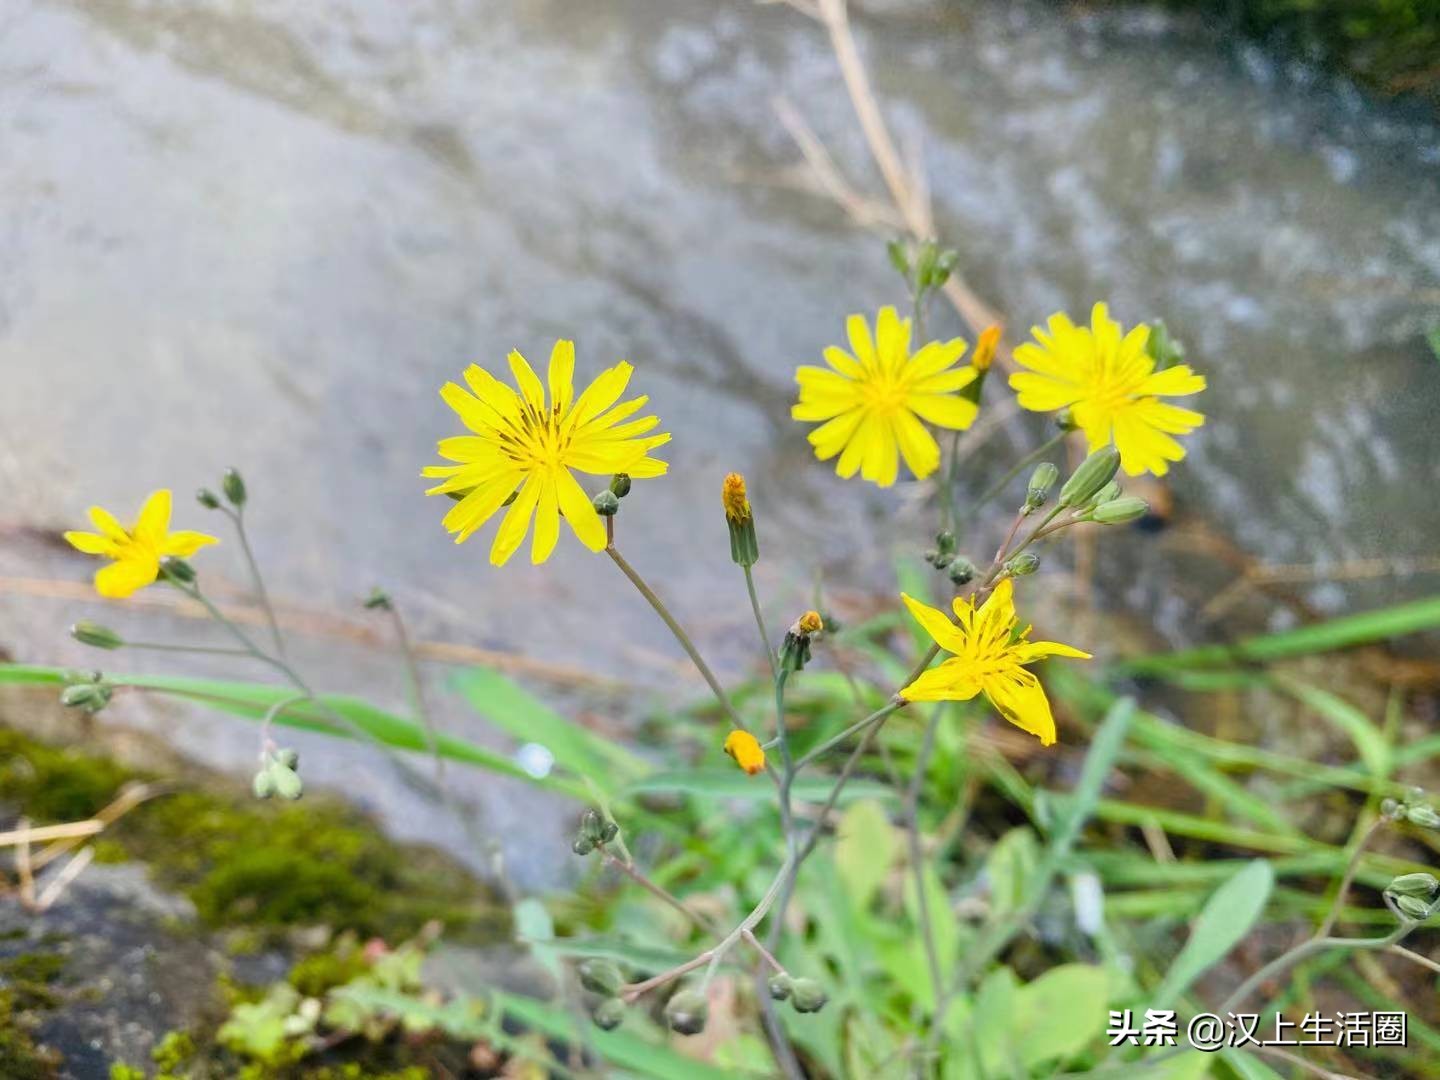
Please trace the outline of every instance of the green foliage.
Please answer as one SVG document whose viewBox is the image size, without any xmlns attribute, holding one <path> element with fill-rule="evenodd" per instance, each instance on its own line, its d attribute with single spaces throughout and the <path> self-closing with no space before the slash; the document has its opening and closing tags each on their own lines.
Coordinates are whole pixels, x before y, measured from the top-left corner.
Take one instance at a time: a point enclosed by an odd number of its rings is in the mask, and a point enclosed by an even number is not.
<svg viewBox="0 0 1440 1080">
<path fill-rule="evenodd" d="M 1186 944 L 1171 965 L 1163 981 L 1151 996 L 1155 1008 L 1169 1007 L 1206 971 L 1217 963 L 1241 940 L 1248 935 L 1261 916 L 1273 885 L 1273 869 L 1265 860 L 1253 860 L 1216 890 L 1196 920 Z"/>
</svg>

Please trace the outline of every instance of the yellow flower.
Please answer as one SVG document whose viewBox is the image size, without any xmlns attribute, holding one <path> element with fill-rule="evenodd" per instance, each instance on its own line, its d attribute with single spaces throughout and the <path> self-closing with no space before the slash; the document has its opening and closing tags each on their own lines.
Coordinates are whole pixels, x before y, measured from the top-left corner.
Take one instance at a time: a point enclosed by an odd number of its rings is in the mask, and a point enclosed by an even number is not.
<svg viewBox="0 0 1440 1080">
<path fill-rule="evenodd" d="M 961 339 L 929 343 L 910 356 L 911 320 L 899 318 L 893 306 L 879 311 L 874 340 L 865 317 L 852 314 L 846 323 L 851 353 L 834 346 L 823 351 L 828 368 L 801 366 L 795 374 L 800 388 L 798 403 L 791 408 L 794 420 L 824 422 L 807 436 L 821 461 L 840 455 L 835 472 L 846 479 L 857 473 L 885 488 L 897 480 L 899 456 L 918 479 L 928 476 L 939 466 L 939 445 L 922 421 L 950 429 L 967 429 L 977 416 L 978 405 L 955 394 L 978 376 L 973 366 L 955 367 L 967 346 Z"/>
<path fill-rule="evenodd" d="M 756 738 L 748 732 L 737 729 L 730 732 L 723 745 L 724 751 L 734 759 L 741 769 L 751 776 L 755 775 L 765 768 L 765 752 Z"/>
<path fill-rule="evenodd" d="M 63 537 L 75 548 L 87 554 L 101 556 L 115 561 L 95 572 L 94 583 L 100 595 L 112 598 L 124 598 L 155 582 L 159 576 L 160 560 L 165 556 L 189 557 L 202 547 L 219 542 L 215 537 L 195 531 L 169 531 L 172 509 L 172 494 L 167 488 L 154 492 L 147 498 L 132 529 L 126 530 L 109 511 L 94 505 L 87 512 L 98 533 L 67 531 Z"/>
<path fill-rule="evenodd" d="M 752 512 L 748 500 L 745 481 L 743 475 L 731 472 L 725 476 L 722 486 L 722 502 L 727 519 L 737 524 L 744 524 L 752 519 Z"/>
<path fill-rule="evenodd" d="M 944 613 L 902 594 L 906 606 L 941 648 L 955 655 L 923 673 L 898 694 L 907 701 L 969 700 L 983 692 L 994 707 L 1012 724 L 1039 737 L 1043 746 L 1055 743 L 1055 726 L 1048 700 L 1038 679 L 1023 666 L 1052 655 L 1088 659 L 1091 655 L 1062 643 L 1028 641 L 1029 626 L 1017 632 L 1018 620 L 1013 602 L 1013 582 L 1005 577 L 977 612 L 972 600 L 955 599 L 953 606 L 957 622 L 953 623 Z"/>
<path fill-rule="evenodd" d="M 794 632 L 806 634 L 814 634 L 820 632 L 823 628 L 822 619 L 818 612 L 809 609 L 799 617 L 794 626 Z"/>
<path fill-rule="evenodd" d="M 980 373 L 988 371 L 992 364 L 1002 335 L 1002 327 L 997 324 L 992 325 L 982 332 L 977 340 L 975 348 L 970 364 Z"/>
<path fill-rule="evenodd" d="M 574 345 L 562 339 L 554 346 L 548 368 L 549 404 L 542 383 L 522 355 L 512 350 L 508 359 L 519 393 L 474 363 L 463 373 L 470 391 L 450 381 L 441 388 L 441 396 L 473 434 L 441 439 L 437 453 L 454 464 L 425 467 L 423 476 L 445 478 L 426 494 L 465 493 L 442 522 L 461 544 L 508 503 L 490 551 L 490 562 L 502 566 L 520 546 L 535 519 L 531 558 L 536 565 L 548 558 L 557 543 L 561 514 L 584 545 L 595 552 L 605 548 L 607 529 L 571 470 L 597 475 L 624 473 L 637 479 L 664 475 L 667 463 L 647 456 L 649 451 L 671 440 L 669 434 L 645 435 L 660 423 L 654 415 L 625 422 L 649 401 L 644 395 L 617 405 L 634 368 L 624 361 L 604 371 L 576 398 L 573 385 Z"/>
<path fill-rule="evenodd" d="M 1171 435 L 1187 435 L 1205 422 L 1203 414 L 1159 400 L 1163 397 L 1191 395 L 1205 390 L 1207 381 L 1185 364 L 1155 372 L 1155 361 L 1146 351 L 1150 327 L 1140 324 L 1125 334 L 1120 324 L 1110 318 L 1105 303 L 1094 305 L 1090 328 L 1076 327 L 1064 312 L 1050 316 L 1047 330 L 1031 328 L 1037 342 L 1028 342 L 1014 349 L 1015 360 L 1029 371 L 1012 374 L 1009 379 L 1022 408 L 1045 412 L 1069 408 L 1077 426 L 1086 434 L 1091 452 L 1113 441 L 1120 453 L 1122 469 L 1132 477 L 1147 472 L 1164 476 L 1171 462 L 1183 459 L 1186 451 Z"/>
</svg>

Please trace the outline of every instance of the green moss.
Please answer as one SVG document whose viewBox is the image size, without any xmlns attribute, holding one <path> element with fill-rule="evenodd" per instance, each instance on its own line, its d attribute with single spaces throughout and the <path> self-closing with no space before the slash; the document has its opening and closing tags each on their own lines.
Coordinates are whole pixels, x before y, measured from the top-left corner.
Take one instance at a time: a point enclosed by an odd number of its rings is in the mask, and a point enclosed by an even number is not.
<svg viewBox="0 0 1440 1080">
<path fill-rule="evenodd" d="M 58 1063 L 54 1056 L 41 1051 L 35 1044 L 20 1015 L 24 1010 L 17 1006 L 12 990 L 0 990 L 0 1075 L 9 1080 L 53 1080 L 58 1074 Z"/>
<path fill-rule="evenodd" d="M 218 791 L 187 790 L 152 799 L 124 816 L 104 834 L 107 860 L 126 856 L 146 862 L 161 885 L 189 895 L 204 921 L 213 926 L 285 927 L 315 923 L 394 941 L 410 937 L 429 920 L 439 920 L 453 934 L 491 940 L 506 932 L 506 907 L 488 898 L 476 881 L 453 860 L 432 849 L 394 844 L 367 818 L 342 803 L 321 797 L 283 805 L 258 801 L 238 787 L 217 782 Z M 36 822 L 47 823 L 88 818 L 111 800 L 127 781 L 153 779 L 92 754 L 49 746 L 0 727 L 0 789 Z"/>
<path fill-rule="evenodd" d="M 352 937 L 343 938 L 331 949 L 315 953 L 298 961 L 291 970 L 288 981 L 303 997 L 321 997 L 333 988 L 343 985 L 360 976 L 368 969 L 363 953 Z"/>
<path fill-rule="evenodd" d="M 166 1034 L 152 1050 L 151 1056 L 158 1069 L 163 1073 L 175 1073 L 180 1071 L 195 1057 L 197 1050 L 194 1040 L 187 1032 L 173 1031 Z"/>
<path fill-rule="evenodd" d="M 52 953 L 26 952 L 13 956 L 0 958 L 0 980 L 10 997 L 12 1007 L 18 1012 L 55 1008 L 60 1000 L 52 989 L 63 973 L 65 958 Z"/>
</svg>

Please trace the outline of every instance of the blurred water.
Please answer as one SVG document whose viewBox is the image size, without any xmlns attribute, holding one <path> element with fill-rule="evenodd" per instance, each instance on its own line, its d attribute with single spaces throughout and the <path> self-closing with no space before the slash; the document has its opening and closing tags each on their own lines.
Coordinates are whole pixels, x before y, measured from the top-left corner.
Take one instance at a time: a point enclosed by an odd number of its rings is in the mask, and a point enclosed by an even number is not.
<svg viewBox="0 0 1440 1080">
<path fill-rule="evenodd" d="M 505 648 L 604 673 L 665 681 L 675 652 L 665 632 L 604 561 L 567 540 L 545 568 L 487 566 L 488 539 L 454 548 L 417 473 L 454 422 L 435 390 L 472 360 L 496 365 L 512 345 L 542 361 L 555 336 L 576 337 L 582 373 L 627 357 L 674 438 L 671 477 L 638 486 L 619 523 L 623 545 L 729 673 L 751 663 L 747 609 L 719 527 L 715 493 L 725 470 L 747 471 L 762 520 L 762 580 L 779 625 L 801 602 L 816 564 L 832 579 L 884 586 L 900 526 L 924 521 L 904 491 L 867 491 L 809 463 L 802 429 L 787 420 L 791 370 L 838 336 L 845 314 L 899 299 L 878 241 L 853 229 L 831 205 L 773 182 L 797 157 L 768 103 L 778 93 L 794 101 L 853 178 L 878 191 L 829 50 L 813 24 L 780 6 L 662 0 L 599 3 L 340 0 L 10 0 L 0 25 L 0 524 L 68 525 L 93 501 L 124 510 L 163 483 L 183 494 L 234 462 L 251 478 L 256 546 L 277 594 L 314 606 L 349 605 L 375 581 L 396 586 L 420 633 Z M 1440 133 L 1426 115 L 1367 101 L 1346 84 L 1147 11 L 1075 17 L 1059 5 L 997 1 L 857 16 L 857 33 L 896 133 L 922 148 L 945 239 L 960 249 L 967 279 L 1020 330 L 1060 306 L 1082 313 L 1100 297 L 1126 322 L 1163 314 L 1212 383 L 1200 406 L 1212 417 L 1174 481 L 1180 514 L 1275 562 L 1436 553 L 1440 368 L 1419 337 L 1440 307 Z M 1196 607 L 1230 576 L 1136 535 L 1101 553 L 1109 602 L 1148 614 L 1170 642 L 1194 636 Z M 81 661 L 58 631 L 86 607 L 0 595 L 0 638 L 22 659 Z M 406 829 L 461 842 L 363 754 L 330 754 L 333 770 Z M 1434 589 L 1433 577 L 1307 586 L 1307 599 L 1320 612 L 1387 602 Z M 146 717 L 198 752 L 231 763 L 253 754 L 253 731 L 228 723 Z M 312 659 L 331 678 L 399 704 L 399 674 L 315 644 Z M 0 543 L 0 575 L 75 579 L 89 567 L 40 544 Z M 501 786 L 491 817 L 530 813 Z M 242 568 L 218 551 L 205 565 L 238 584 Z M 982 465 L 1011 452 L 1002 438 L 984 451 Z M 207 524 L 179 498 L 184 526 Z"/>
</svg>

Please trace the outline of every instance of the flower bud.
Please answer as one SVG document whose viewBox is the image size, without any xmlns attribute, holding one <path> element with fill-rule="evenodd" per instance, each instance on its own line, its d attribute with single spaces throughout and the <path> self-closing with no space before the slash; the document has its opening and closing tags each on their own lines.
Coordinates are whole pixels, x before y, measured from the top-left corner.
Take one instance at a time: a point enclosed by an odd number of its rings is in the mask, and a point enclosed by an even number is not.
<svg viewBox="0 0 1440 1080">
<path fill-rule="evenodd" d="M 630 475 L 626 473 L 618 473 L 613 475 L 609 488 L 618 498 L 623 498 L 629 494 L 632 485 L 632 481 Z"/>
<path fill-rule="evenodd" d="M 1146 346 L 1146 351 L 1155 362 L 1155 368 L 1157 372 L 1182 362 L 1187 351 L 1182 343 L 1171 336 L 1164 321 L 1158 319 L 1150 324 L 1150 333 Z"/>
<path fill-rule="evenodd" d="M 619 510 L 619 497 L 611 490 L 607 488 L 596 494 L 592 501 L 595 512 L 602 517 L 613 517 Z"/>
<path fill-rule="evenodd" d="M 1405 816 L 1412 824 L 1429 829 L 1440 829 L 1440 817 L 1432 807 L 1421 805 L 1405 807 Z"/>
<path fill-rule="evenodd" d="M 196 579 L 196 574 L 193 568 L 186 560 L 176 556 L 166 556 L 160 560 L 160 568 L 162 575 L 175 582 L 182 584 L 192 584 Z"/>
<path fill-rule="evenodd" d="M 593 851 L 595 846 L 594 842 L 583 836 L 577 836 L 572 843 L 572 852 L 579 856 L 585 856 L 589 854 Z"/>
<path fill-rule="evenodd" d="M 593 843 L 600 841 L 603 827 L 603 819 L 599 811 L 594 808 L 586 808 L 581 817 L 579 827 L 579 835 L 583 836 Z"/>
<path fill-rule="evenodd" d="M 791 1001 L 792 1007 L 799 1013 L 812 1013 L 820 1011 L 828 1001 L 828 996 L 818 980 L 806 977 L 793 979 Z"/>
<path fill-rule="evenodd" d="M 769 978 L 767 985 L 770 996 L 773 1000 L 780 1001 L 786 1000 L 791 994 L 793 989 L 793 980 L 787 973 L 779 972 Z"/>
<path fill-rule="evenodd" d="M 114 630 L 89 620 L 80 620 L 71 626 L 70 631 L 72 637 L 81 643 L 93 647 L 110 650 L 117 649 L 124 645 L 124 641 Z"/>
<path fill-rule="evenodd" d="M 1394 902 L 1397 908 L 1407 917 L 1416 921 L 1422 921 L 1428 918 L 1431 913 L 1430 905 L 1417 897 L 1406 895 L 1395 897 Z"/>
<path fill-rule="evenodd" d="M 247 499 L 247 490 L 242 477 L 238 471 L 233 467 L 226 470 L 222 480 L 222 489 L 226 498 L 237 508 L 243 507 Z"/>
<path fill-rule="evenodd" d="M 274 760 L 286 768 L 293 770 L 298 769 L 299 756 L 298 752 L 291 748 L 279 748 L 274 755 Z"/>
<path fill-rule="evenodd" d="M 1058 429 L 1064 432 L 1074 431 L 1078 429 L 1078 425 L 1074 419 L 1072 410 L 1068 408 L 1059 410 L 1054 416 L 1052 420 Z"/>
<path fill-rule="evenodd" d="M 584 960 L 576 969 L 582 986 L 593 993 L 608 997 L 615 997 L 624 985 L 625 980 L 617 965 L 611 961 L 597 958 Z"/>
<path fill-rule="evenodd" d="M 610 997 L 600 1002 L 592 1012 L 592 1019 L 596 1026 L 603 1030 L 608 1031 L 615 1029 L 623 1022 L 626 1012 L 625 1006 L 618 998 Z"/>
<path fill-rule="evenodd" d="M 995 324 L 986 328 L 979 336 L 971 360 L 971 365 L 982 375 L 989 370 L 993 362 L 1002 334 L 1002 326 Z"/>
<path fill-rule="evenodd" d="M 708 1004 L 703 994 L 693 990 L 681 990 L 671 997 L 664 1008 L 664 1016 L 671 1029 L 681 1034 L 688 1035 L 698 1034 L 703 1030 L 708 1019 Z"/>
<path fill-rule="evenodd" d="M 971 561 L 963 556 L 956 556 L 949 565 L 947 575 L 950 581 L 956 585 L 965 585 L 974 579 L 977 569 Z"/>
<path fill-rule="evenodd" d="M 203 507 L 207 509 L 218 509 L 221 504 L 218 496 L 211 489 L 205 488 L 199 488 L 196 493 L 196 500 Z"/>
<path fill-rule="evenodd" d="M 267 771 L 273 785 L 275 794 L 281 798 L 292 801 L 297 800 L 302 797 L 304 788 L 303 782 L 297 772 L 275 761 L 269 766 Z"/>
<path fill-rule="evenodd" d="M 607 820 L 602 823 L 600 834 L 600 843 L 609 843 L 615 839 L 619 831 L 619 827 L 617 823 L 612 820 Z"/>
<path fill-rule="evenodd" d="M 1380 813 L 1385 817 L 1392 820 L 1400 814 L 1402 808 L 1400 803 L 1396 800 L 1392 798 L 1385 798 L 1380 805 Z"/>
<path fill-rule="evenodd" d="M 1123 496 L 1100 504 L 1086 514 L 1088 519 L 1101 524 L 1111 525 L 1127 523 L 1143 517 L 1148 511 L 1148 503 L 1143 499 L 1133 496 Z"/>
<path fill-rule="evenodd" d="M 363 602 L 363 607 L 368 610 L 382 610 L 389 611 L 393 609 L 393 604 L 390 595 L 376 585 Z"/>
<path fill-rule="evenodd" d="M 60 696 L 60 703 L 67 707 L 79 709 L 92 714 L 97 713 L 109 703 L 113 692 L 111 686 L 97 681 L 72 684 L 64 688 Z"/>
<path fill-rule="evenodd" d="M 259 799 L 270 799 L 275 793 L 275 787 L 267 767 L 257 772 L 252 779 L 252 790 L 255 797 Z"/>
<path fill-rule="evenodd" d="M 1433 875 L 1424 871 L 1397 876 L 1388 886 L 1387 891 L 1397 896 L 1413 896 L 1425 899 L 1432 897 L 1440 886 L 1440 881 Z"/>
<path fill-rule="evenodd" d="M 1083 504 L 1114 478 L 1120 463 L 1120 455 L 1113 445 L 1107 445 L 1090 454 L 1071 476 L 1061 490 L 1058 505 L 1062 507 L 1069 507 Z"/>
<path fill-rule="evenodd" d="M 763 748 L 753 734 L 739 729 L 731 731 L 724 741 L 723 748 L 725 753 L 732 757 L 743 771 L 752 776 L 762 771 L 765 765 L 765 756 Z"/>
<path fill-rule="evenodd" d="M 887 254 L 892 266 L 900 275 L 908 280 L 910 273 L 910 265 L 905 242 L 899 238 L 892 238 L 886 245 Z"/>
<path fill-rule="evenodd" d="M 1006 576 L 1015 577 L 1027 576 L 1034 573 L 1040 565 L 1040 558 L 1032 552 L 1022 552 L 1004 563 L 1002 571 Z"/>
<path fill-rule="evenodd" d="M 758 544 L 751 507 L 749 503 L 743 475 L 733 472 L 726 475 L 722 484 L 721 498 L 730 538 L 732 562 L 743 567 L 753 566 L 758 560 Z"/>
<path fill-rule="evenodd" d="M 1086 505 L 1090 510 L 1102 504 L 1119 498 L 1122 494 L 1122 488 L 1118 481 L 1112 480 L 1087 501 Z"/>
<path fill-rule="evenodd" d="M 1053 463 L 1043 462 L 1036 467 L 1029 480 L 1025 508 L 1027 514 L 1037 509 L 1046 502 L 1054 485 L 1058 481 L 1059 470 Z"/>
<path fill-rule="evenodd" d="M 936 535 L 936 555 L 949 557 L 956 552 L 956 538 L 953 532 L 947 530 L 943 530 Z"/>
</svg>

